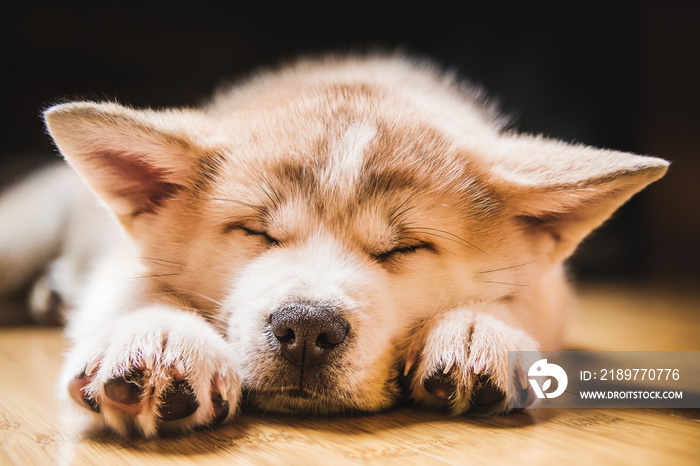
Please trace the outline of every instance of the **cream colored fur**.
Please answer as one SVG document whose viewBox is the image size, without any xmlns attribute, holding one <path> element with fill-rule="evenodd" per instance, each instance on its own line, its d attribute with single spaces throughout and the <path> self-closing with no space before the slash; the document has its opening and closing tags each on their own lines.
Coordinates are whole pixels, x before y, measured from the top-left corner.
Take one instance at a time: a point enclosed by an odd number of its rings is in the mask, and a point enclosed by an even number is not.
<svg viewBox="0 0 700 466">
<path fill-rule="evenodd" d="M 221 93 L 203 108 L 161 111 L 133 109 L 113 103 L 73 102 L 52 107 L 45 113 L 48 130 L 68 162 L 118 221 L 112 226 L 100 216 L 85 216 L 93 197 L 81 191 L 78 179 L 62 168 L 0 199 L 0 219 L 27 217 L 29 199 L 48 211 L 51 224 L 77 217 L 77 228 L 50 227 L 51 236 L 24 245 L 21 231 L 2 238 L 0 276 L 8 284 L 17 259 L 5 260 L 19 242 L 31 253 L 26 277 L 55 252 L 66 266 L 49 267 L 49 284 L 69 282 L 58 287 L 69 308 L 67 332 L 71 342 L 59 389 L 90 400 L 101 409 L 91 419 L 122 434 L 132 430 L 150 437 L 165 429 L 186 429 L 206 424 L 217 414 L 211 396 L 221 396 L 234 410 L 243 391 L 251 403 L 267 410 L 322 413 L 381 410 L 394 405 L 400 392 L 399 379 L 405 379 L 412 399 L 419 404 L 449 408 L 454 413 L 470 412 L 476 403 L 476 392 L 488 383 L 506 396 L 487 411 L 502 412 L 522 394 L 523 361 L 509 380 L 507 351 L 558 348 L 570 298 L 562 264 L 582 239 L 640 189 L 663 175 L 669 165 L 663 160 L 575 145 L 504 131 L 500 117 L 468 88 L 427 65 L 398 57 L 370 56 L 302 61 L 278 71 L 265 73 Z M 293 395 L 289 369 L 270 335 L 270 314 L 290 303 L 318 303 L 338 309 L 349 326 L 346 346 L 330 363 L 298 383 L 307 396 Z M 183 378 L 191 385 L 200 407 L 191 416 L 175 421 L 159 421 L 158 404 L 172 380 Z M 141 389 L 148 394 L 138 406 L 123 408 L 105 395 L 105 383 L 136 368 L 144 373 Z M 47 285 L 46 277 L 35 293 L 35 308 L 41 312 Z M 449 390 L 443 400 L 428 382 L 437 376 Z M 62 202 L 63 186 L 77 193 L 75 202 Z M 71 244 L 91 245 L 80 255 Z M 74 390 L 79 376 L 88 384 Z"/>
</svg>

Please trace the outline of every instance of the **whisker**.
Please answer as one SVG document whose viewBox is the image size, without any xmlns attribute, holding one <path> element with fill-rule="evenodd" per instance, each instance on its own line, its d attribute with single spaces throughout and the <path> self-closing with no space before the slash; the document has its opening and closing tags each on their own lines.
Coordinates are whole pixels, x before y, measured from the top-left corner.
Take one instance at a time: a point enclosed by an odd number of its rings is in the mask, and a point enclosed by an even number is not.
<svg viewBox="0 0 700 466">
<path fill-rule="evenodd" d="M 512 269 L 525 266 L 530 265 L 536 262 L 537 261 L 532 261 L 527 263 L 511 266 L 494 269 L 488 270 L 486 271 L 478 272 L 478 274 L 484 274 L 489 273 L 506 270 Z"/>
<path fill-rule="evenodd" d="M 389 214 L 389 223 L 392 224 L 396 223 L 399 218 L 404 215 L 414 207 L 412 206 L 408 207 L 402 211 L 400 211 L 403 206 L 411 199 L 407 198 L 397 207 Z"/>
<path fill-rule="evenodd" d="M 268 199 L 269 199 L 272 204 L 272 206 L 276 208 L 277 206 L 277 204 L 268 191 L 260 182 L 256 182 L 256 183 L 260 188 Z"/>
<path fill-rule="evenodd" d="M 220 307 L 223 307 L 223 303 L 220 302 L 203 294 L 196 292 L 179 288 L 172 291 L 167 292 L 173 294 L 187 294 L 199 297 L 208 301 Z"/>
<path fill-rule="evenodd" d="M 451 241 L 460 245 L 469 247 L 468 246 L 463 244 L 456 240 L 455 239 L 439 235 L 435 233 L 427 232 L 421 232 L 424 233 L 424 234 L 436 237 L 450 241 Z"/>
<path fill-rule="evenodd" d="M 179 291 L 164 291 L 156 293 L 152 293 L 149 295 L 155 297 L 160 296 L 169 296 L 176 295 L 191 294 L 191 292 Z M 183 304 L 178 304 L 177 306 L 179 309 L 195 311 L 196 312 L 200 312 L 203 310 L 201 309 L 190 306 L 187 306 Z M 218 305 L 219 303 L 203 295 L 202 298 L 208 299 Z M 212 320 L 216 318 L 215 316 L 211 315 Z M 210 314 L 206 314 L 208 319 Z"/>
<path fill-rule="evenodd" d="M 188 306 L 182 302 L 177 304 L 177 309 L 190 311 L 199 315 L 215 326 L 215 329 L 220 331 L 225 334 L 225 328 L 228 324 L 227 319 L 217 313 L 213 313 L 196 307 Z M 150 295 L 154 297 L 161 296 L 170 296 L 180 294 L 185 294 L 180 292 L 165 291 L 158 293 L 153 293 Z M 211 300 L 212 299 L 202 296 L 203 297 Z"/>
<path fill-rule="evenodd" d="M 167 264 L 171 265 L 184 267 L 186 265 L 181 263 L 180 263 L 162 259 L 147 257 L 140 257 L 140 259 L 145 260 L 154 261 L 152 262 Z"/>
<path fill-rule="evenodd" d="M 457 285 L 453 283 L 449 290 L 443 289 L 439 297 L 436 301 L 436 303 L 431 312 L 429 317 L 433 317 L 443 311 L 446 307 L 449 301 L 449 299 Z"/>
<path fill-rule="evenodd" d="M 194 202 L 194 200 L 193 199 L 189 199 L 187 200 L 186 200 L 177 205 L 177 207 L 180 207 L 187 204 Z M 171 201 L 174 201 L 179 200 L 179 199 L 172 198 Z"/>
<path fill-rule="evenodd" d="M 440 246 L 438 246 L 434 244 L 432 244 L 432 247 L 442 252 L 452 255 L 456 255 L 455 253 L 447 249 Z"/>
<path fill-rule="evenodd" d="M 159 274 L 147 275 L 135 277 L 130 277 L 130 279 L 138 279 L 155 278 L 171 276 L 176 276 L 180 274 L 178 273 L 168 273 L 164 274 Z"/>
<path fill-rule="evenodd" d="M 281 197 L 278 192 L 275 188 L 273 184 L 271 183 L 270 182 L 264 174 L 262 174 L 262 177 L 265 182 L 274 196 L 277 202 L 273 201 L 273 206 L 278 207 L 282 202 Z"/>
<path fill-rule="evenodd" d="M 488 283 L 497 284 L 511 286 L 524 287 L 528 287 L 532 285 L 527 284 L 520 284 L 503 282 L 497 281 L 486 280 L 483 282 Z"/>
<path fill-rule="evenodd" d="M 490 256 L 488 253 L 462 238 L 447 231 L 433 228 L 425 227 L 416 227 L 412 228 L 405 228 L 406 231 L 415 231 L 420 233 L 429 234 L 444 239 L 449 240 L 478 251 L 488 256 Z M 450 236 L 451 238 L 446 237 L 442 236 L 432 233 L 430 232 L 436 231 Z"/>
</svg>

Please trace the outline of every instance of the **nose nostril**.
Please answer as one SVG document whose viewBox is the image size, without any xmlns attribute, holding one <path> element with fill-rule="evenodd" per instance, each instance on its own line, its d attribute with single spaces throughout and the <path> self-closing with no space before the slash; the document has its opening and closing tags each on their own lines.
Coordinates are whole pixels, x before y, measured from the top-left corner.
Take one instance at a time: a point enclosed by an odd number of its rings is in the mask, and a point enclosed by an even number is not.
<svg viewBox="0 0 700 466">
<path fill-rule="evenodd" d="M 282 343 L 292 343 L 295 339 L 296 336 L 294 330 L 290 328 L 287 328 L 282 331 L 278 331 L 278 332 L 273 331 L 273 333 L 278 340 Z"/>
<path fill-rule="evenodd" d="M 321 333 L 317 338 L 315 343 L 317 347 L 324 349 L 331 349 L 337 346 L 340 342 L 332 342 L 327 333 Z"/>
</svg>

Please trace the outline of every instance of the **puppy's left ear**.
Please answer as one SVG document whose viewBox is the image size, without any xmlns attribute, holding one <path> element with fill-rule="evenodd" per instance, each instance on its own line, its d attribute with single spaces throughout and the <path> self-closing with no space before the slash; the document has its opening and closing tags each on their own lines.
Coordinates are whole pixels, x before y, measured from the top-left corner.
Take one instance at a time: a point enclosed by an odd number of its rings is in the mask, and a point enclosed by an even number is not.
<svg viewBox="0 0 700 466">
<path fill-rule="evenodd" d="M 509 213 L 521 221 L 526 228 L 538 234 L 546 234 L 554 240 L 550 253 L 551 260 L 560 260 L 570 256 L 578 245 L 591 231 L 599 226 L 636 193 L 652 182 L 662 177 L 670 164 L 662 159 L 563 143 L 538 137 L 524 136 L 506 136 L 499 139 L 488 151 L 494 164 L 491 168 L 492 186 L 496 187 Z"/>
</svg>

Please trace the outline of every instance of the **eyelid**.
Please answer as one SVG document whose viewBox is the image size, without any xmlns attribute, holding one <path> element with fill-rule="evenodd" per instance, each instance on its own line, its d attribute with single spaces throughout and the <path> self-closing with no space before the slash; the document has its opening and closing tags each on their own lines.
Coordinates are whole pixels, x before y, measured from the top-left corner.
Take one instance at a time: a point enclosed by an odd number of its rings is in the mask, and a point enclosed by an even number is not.
<svg viewBox="0 0 700 466">
<path fill-rule="evenodd" d="M 435 248 L 432 244 L 428 243 L 421 242 L 421 243 L 406 245 L 399 245 L 387 251 L 371 255 L 376 260 L 380 262 L 384 262 L 391 259 L 397 255 L 402 254 L 410 254 L 422 249 L 427 250 L 432 252 L 436 252 Z"/>
<path fill-rule="evenodd" d="M 267 234 L 265 231 L 259 230 L 254 229 L 242 226 L 238 226 L 237 228 L 242 231 L 249 235 L 263 235 Z"/>
<path fill-rule="evenodd" d="M 243 232 L 247 235 L 254 236 L 260 236 L 264 238 L 269 244 L 274 245 L 279 244 L 279 240 L 273 237 L 263 230 L 257 230 L 253 228 L 248 227 L 243 224 L 236 222 L 225 225 L 225 230 L 227 233 L 234 230 L 238 230 Z"/>
<path fill-rule="evenodd" d="M 248 235 L 256 236 L 260 236 L 264 238 L 269 244 L 273 245 L 277 245 L 280 241 L 270 235 L 266 232 L 243 227 L 240 229 Z"/>
</svg>

